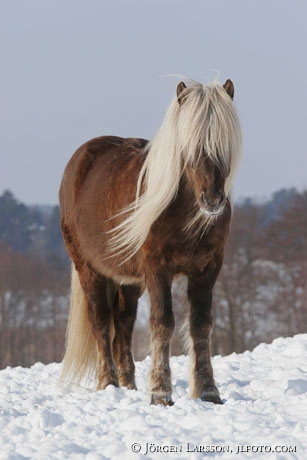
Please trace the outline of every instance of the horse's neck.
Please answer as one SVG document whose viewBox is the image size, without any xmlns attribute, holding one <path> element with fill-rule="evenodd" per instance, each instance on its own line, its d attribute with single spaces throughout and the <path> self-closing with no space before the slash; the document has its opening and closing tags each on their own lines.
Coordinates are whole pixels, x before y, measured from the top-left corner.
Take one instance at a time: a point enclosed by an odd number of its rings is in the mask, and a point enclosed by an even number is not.
<svg viewBox="0 0 307 460">
<path fill-rule="evenodd" d="M 199 209 L 196 200 L 195 194 L 185 174 L 183 174 L 182 178 L 181 178 L 177 194 L 173 200 L 165 211 L 166 218 L 174 223 L 177 231 L 181 231 L 186 235 L 186 227 L 189 223 L 189 220 L 197 213 Z"/>
<path fill-rule="evenodd" d="M 176 199 L 178 199 L 178 205 L 182 206 L 186 214 L 195 212 L 195 209 L 197 205 L 197 201 L 195 195 L 194 189 L 191 185 L 186 173 L 183 173 L 182 178 L 181 176 L 178 192 Z"/>
</svg>

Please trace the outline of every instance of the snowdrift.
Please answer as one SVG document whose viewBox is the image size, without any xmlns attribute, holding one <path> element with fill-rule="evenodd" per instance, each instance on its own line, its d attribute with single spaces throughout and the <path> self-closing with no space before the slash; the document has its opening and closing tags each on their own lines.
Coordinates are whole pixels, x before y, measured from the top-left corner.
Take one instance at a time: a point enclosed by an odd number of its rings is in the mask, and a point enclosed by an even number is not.
<svg viewBox="0 0 307 460">
<path fill-rule="evenodd" d="M 307 334 L 284 339 L 277 339 L 271 345 L 261 344 L 254 351 L 222 357 L 216 356 L 213 360 L 216 381 L 225 405 L 219 406 L 190 399 L 187 381 L 189 362 L 186 356 L 172 357 L 171 362 L 175 405 L 171 407 L 150 406 L 147 385 L 147 374 L 151 359 L 136 363 L 136 377 L 138 392 L 109 386 L 105 391 L 95 392 L 92 388 L 78 387 L 64 389 L 58 386 L 61 364 L 44 365 L 39 363 L 30 368 L 7 368 L 0 372 L 0 459 L 18 460 L 33 459 L 139 460 L 144 459 L 202 459 L 206 457 L 224 459 L 303 459 L 307 458 Z"/>
</svg>

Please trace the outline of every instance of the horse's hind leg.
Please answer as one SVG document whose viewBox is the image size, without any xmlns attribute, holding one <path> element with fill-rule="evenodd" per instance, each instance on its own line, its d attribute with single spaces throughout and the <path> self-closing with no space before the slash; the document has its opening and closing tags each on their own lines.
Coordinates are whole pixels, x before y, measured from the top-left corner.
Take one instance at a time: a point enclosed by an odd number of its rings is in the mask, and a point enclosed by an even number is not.
<svg viewBox="0 0 307 460">
<path fill-rule="evenodd" d="M 134 285 L 130 285 L 128 286 L 120 286 L 119 285 L 113 308 L 113 319 L 115 331 L 115 334 L 112 345 L 112 353 L 117 369 L 119 382 L 120 386 L 125 386 L 131 389 L 136 389 L 135 380 L 135 367 L 131 351 L 132 334 L 137 312 L 137 305 L 138 299 L 141 293 L 139 287 Z"/>
<path fill-rule="evenodd" d="M 88 301 L 88 316 L 92 329 L 93 334 L 96 341 L 98 354 L 97 375 L 98 382 L 97 386 L 97 390 L 103 389 L 110 384 L 117 386 L 119 385 L 117 371 L 112 356 L 110 338 L 111 310 L 109 302 L 108 279 L 98 273 L 90 267 L 88 267 L 79 273 L 81 283 Z"/>
</svg>

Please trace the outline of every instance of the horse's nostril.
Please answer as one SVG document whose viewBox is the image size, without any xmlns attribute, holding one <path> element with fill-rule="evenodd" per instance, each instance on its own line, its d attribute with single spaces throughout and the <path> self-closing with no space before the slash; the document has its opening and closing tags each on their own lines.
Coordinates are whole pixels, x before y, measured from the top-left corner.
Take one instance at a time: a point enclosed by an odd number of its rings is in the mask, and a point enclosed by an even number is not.
<svg viewBox="0 0 307 460">
<path fill-rule="evenodd" d="M 220 206 L 224 203 L 225 199 L 225 195 L 222 191 L 218 196 L 212 197 L 206 197 L 205 193 L 203 190 L 200 194 L 200 200 L 202 204 L 207 205 L 208 205 L 215 208 Z"/>
</svg>

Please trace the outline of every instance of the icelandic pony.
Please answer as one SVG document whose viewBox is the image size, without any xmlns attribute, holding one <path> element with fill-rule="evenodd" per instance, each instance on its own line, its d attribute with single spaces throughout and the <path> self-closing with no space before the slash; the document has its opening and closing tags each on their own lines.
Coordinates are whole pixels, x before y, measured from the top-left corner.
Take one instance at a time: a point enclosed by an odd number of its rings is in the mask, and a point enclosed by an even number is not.
<svg viewBox="0 0 307 460">
<path fill-rule="evenodd" d="M 151 355 L 150 386 L 152 404 L 172 405 L 171 371 L 169 363 L 170 341 L 174 327 L 171 293 L 172 279 L 180 273 L 188 278 L 188 296 L 190 304 L 189 327 L 192 366 L 191 373 L 192 397 L 215 403 L 222 403 L 214 381 L 210 353 L 210 334 L 212 327 L 212 290 L 222 265 L 224 246 L 228 235 L 231 217 L 230 189 L 241 150 L 241 133 L 238 119 L 233 103 L 234 87 L 229 79 L 224 85 L 214 82 L 204 86 L 197 82 L 179 83 L 177 93 L 168 110 L 161 126 L 151 141 L 141 139 L 104 136 L 88 141 L 75 152 L 65 170 L 60 190 L 61 226 L 66 247 L 72 262 L 71 306 L 66 339 L 66 348 L 62 378 L 80 379 L 96 373 L 98 391 L 110 384 L 135 389 L 134 363 L 131 351 L 131 343 L 139 296 L 146 287 L 150 296 Z"/>
</svg>

